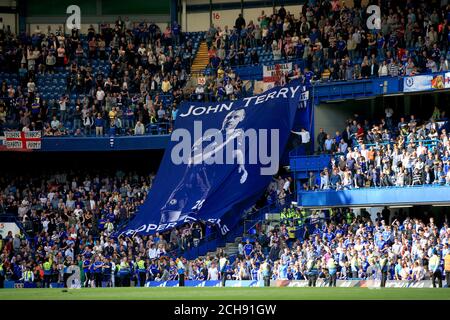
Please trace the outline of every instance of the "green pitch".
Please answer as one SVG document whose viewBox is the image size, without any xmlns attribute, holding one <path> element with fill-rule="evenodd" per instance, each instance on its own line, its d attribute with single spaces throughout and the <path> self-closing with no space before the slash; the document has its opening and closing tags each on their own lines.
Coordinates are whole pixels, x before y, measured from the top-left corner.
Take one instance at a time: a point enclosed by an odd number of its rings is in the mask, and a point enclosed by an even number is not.
<svg viewBox="0 0 450 320">
<path fill-rule="evenodd" d="M 100 300 L 200 300 L 239 300 L 243 299 L 270 300 L 384 300 L 450 300 L 450 288 L 438 288 L 434 289 L 426 288 L 389 288 L 379 289 L 357 288 L 304 288 L 294 287 L 246 288 L 194 287 L 175 287 L 169 288 L 155 287 L 153 288 L 105 288 L 61 289 L 0 289 L 0 300 Z"/>
</svg>

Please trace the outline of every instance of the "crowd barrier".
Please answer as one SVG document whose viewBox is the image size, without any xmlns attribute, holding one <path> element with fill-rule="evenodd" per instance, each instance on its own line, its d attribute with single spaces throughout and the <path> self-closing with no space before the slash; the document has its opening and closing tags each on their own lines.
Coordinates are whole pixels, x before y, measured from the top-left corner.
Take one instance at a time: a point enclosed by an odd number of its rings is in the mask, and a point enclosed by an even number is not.
<svg viewBox="0 0 450 320">
<path fill-rule="evenodd" d="M 386 280 L 386 288 L 433 288 L 431 280 L 416 281 L 395 280 Z M 375 288 L 380 288 L 380 280 L 336 280 L 336 287 L 346 287 Z M 308 280 L 273 280 L 269 283 L 271 287 L 308 287 Z M 264 281 L 248 280 L 227 280 L 225 286 L 228 287 L 264 287 Z M 190 287 L 221 287 L 221 280 L 215 280 L 203 281 L 195 280 L 185 280 L 185 286 Z M 145 287 L 178 287 L 179 285 L 178 281 L 148 281 L 145 285 Z M 14 289 L 25 288 L 36 288 L 36 283 L 25 283 L 10 281 L 5 281 L 4 286 L 6 288 Z M 328 287 L 329 283 L 324 279 L 318 279 L 316 283 L 316 287 Z M 50 287 L 53 288 L 64 288 L 63 284 L 57 283 L 52 283 Z M 449 285 L 444 285 L 445 287 Z"/>
<path fill-rule="evenodd" d="M 387 280 L 385 286 L 388 288 L 433 288 L 431 280 L 416 281 L 398 280 Z M 336 280 L 336 287 L 350 287 L 373 288 L 380 288 L 381 280 Z M 278 287 L 308 287 L 308 280 L 275 280 L 271 282 L 271 286 Z M 318 279 L 316 283 L 316 287 L 328 287 L 330 283 L 323 279 Z"/>
<path fill-rule="evenodd" d="M 264 287 L 264 281 L 248 280 L 241 280 L 243 281 L 235 280 L 227 280 L 225 287 Z M 185 286 L 192 287 L 221 287 L 221 280 L 210 280 L 206 281 L 192 280 L 185 281 Z M 179 285 L 178 281 L 148 281 L 145 286 L 148 287 L 178 287 Z"/>
</svg>

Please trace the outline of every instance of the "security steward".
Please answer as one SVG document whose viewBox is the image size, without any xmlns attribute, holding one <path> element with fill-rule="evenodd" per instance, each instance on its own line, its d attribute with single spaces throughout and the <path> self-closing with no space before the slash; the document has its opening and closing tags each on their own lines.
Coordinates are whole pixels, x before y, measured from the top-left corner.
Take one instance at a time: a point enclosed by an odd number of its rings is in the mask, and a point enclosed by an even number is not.
<svg viewBox="0 0 450 320">
<path fill-rule="evenodd" d="M 449 250 L 444 258 L 444 267 L 446 280 L 447 288 L 450 288 L 450 250 Z"/>
<path fill-rule="evenodd" d="M 336 287 L 337 273 L 337 268 L 336 263 L 333 257 L 331 257 L 327 262 L 327 267 L 329 275 L 329 284 L 330 288 L 331 286 Z"/>
<path fill-rule="evenodd" d="M 309 287 L 315 287 L 318 276 L 319 271 L 318 268 L 318 260 L 316 257 L 312 257 L 308 260 L 307 264 L 307 268 L 308 284 Z"/>
<path fill-rule="evenodd" d="M 147 271 L 145 261 L 140 257 L 137 258 L 138 277 L 139 281 L 139 285 L 140 287 L 144 287 L 145 285 L 146 275 Z"/>
<path fill-rule="evenodd" d="M 265 260 L 263 264 L 261 266 L 262 270 L 262 274 L 264 282 L 264 286 L 266 287 L 270 287 L 271 271 L 271 267 L 268 261 L 269 260 Z"/>
<path fill-rule="evenodd" d="M 0 260 L 0 288 L 4 288 L 5 272 L 4 273 L 3 261 Z"/>
<path fill-rule="evenodd" d="M 181 259 L 177 259 L 176 261 L 179 284 L 179 287 L 184 287 L 185 285 L 185 267 L 182 260 Z"/>
<path fill-rule="evenodd" d="M 23 272 L 23 281 L 24 283 L 28 283 L 30 284 L 34 282 L 34 275 L 29 266 L 27 266 L 26 269 L 27 270 Z"/>
<path fill-rule="evenodd" d="M 436 279 L 438 282 L 438 284 L 441 289 L 442 287 L 442 273 L 440 267 L 440 259 L 435 248 L 433 251 L 432 255 L 429 260 L 429 269 L 431 273 L 432 283 L 433 287 L 436 287 Z"/>
<path fill-rule="evenodd" d="M 126 257 L 124 257 L 121 262 L 119 267 L 118 274 L 119 272 L 120 282 L 122 287 L 129 287 L 130 285 L 131 267 Z"/>
<path fill-rule="evenodd" d="M 381 282 L 380 286 L 383 287 L 385 287 L 386 282 L 388 274 L 388 259 L 386 258 L 386 254 L 384 253 L 381 257 L 379 261 L 379 267 L 381 274 Z"/>
<path fill-rule="evenodd" d="M 50 257 L 43 263 L 44 277 L 44 288 L 49 288 L 50 286 L 52 275 L 52 258 Z"/>
</svg>

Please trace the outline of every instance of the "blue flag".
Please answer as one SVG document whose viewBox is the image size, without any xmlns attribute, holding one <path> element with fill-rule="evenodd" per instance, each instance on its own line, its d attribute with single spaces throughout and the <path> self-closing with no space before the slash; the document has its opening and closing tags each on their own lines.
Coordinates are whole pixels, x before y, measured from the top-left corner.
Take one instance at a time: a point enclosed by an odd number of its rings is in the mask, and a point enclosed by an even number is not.
<svg viewBox="0 0 450 320">
<path fill-rule="evenodd" d="M 181 105 L 170 141 L 151 189 L 144 204 L 138 208 L 137 216 L 123 229 L 118 232 L 122 234 L 131 235 L 136 233 L 144 235 L 167 231 L 188 222 L 201 221 L 217 225 L 224 234 L 236 225 L 244 211 L 254 204 L 262 195 L 279 167 L 279 161 L 288 140 L 299 104 L 304 104 L 305 88 L 297 80 L 284 87 L 276 87 L 262 94 L 234 101 L 203 103 L 186 102 Z"/>
</svg>

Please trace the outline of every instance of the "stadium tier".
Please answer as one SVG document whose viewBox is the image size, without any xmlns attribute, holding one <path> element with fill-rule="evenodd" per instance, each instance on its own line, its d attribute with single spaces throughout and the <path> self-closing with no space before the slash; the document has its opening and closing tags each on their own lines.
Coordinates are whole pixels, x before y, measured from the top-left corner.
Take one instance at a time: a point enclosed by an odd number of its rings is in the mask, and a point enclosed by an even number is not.
<svg viewBox="0 0 450 320">
<path fill-rule="evenodd" d="M 266 1 L 212 1 L 130 2 L 130 10 L 118 3 L 99 0 L 94 7 L 89 1 L 77 1 L 85 15 L 77 28 L 58 15 L 59 4 L 47 14 L 33 1 L 22 1 L 0 17 L 0 288 L 61 288 L 183 286 L 254 286 L 441 287 L 450 285 L 450 127 L 448 119 L 450 100 L 450 4 L 446 1 L 339 1 L 335 0 L 275 1 L 268 8 Z M 372 20 L 366 8 L 374 3 L 381 13 Z"/>
</svg>

